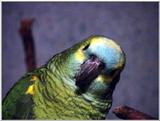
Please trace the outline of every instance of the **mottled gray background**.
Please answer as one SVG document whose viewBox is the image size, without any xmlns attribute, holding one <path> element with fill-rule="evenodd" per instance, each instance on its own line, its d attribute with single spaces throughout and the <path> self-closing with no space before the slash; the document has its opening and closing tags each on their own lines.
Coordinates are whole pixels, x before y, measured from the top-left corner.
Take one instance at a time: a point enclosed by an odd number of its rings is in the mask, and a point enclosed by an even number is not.
<svg viewBox="0 0 160 121">
<path fill-rule="evenodd" d="M 3 3 L 2 6 L 2 57 L 3 66 L 2 64 L 3 97 L 11 87 L 26 71 L 24 60 L 24 53 L 21 39 L 18 32 L 20 20 L 26 18 L 35 18 L 35 22 L 33 28 L 33 32 L 35 40 L 38 66 L 42 65 L 55 54 L 71 46 L 92 34 L 97 34 L 104 35 L 115 40 L 120 44 L 126 53 L 127 61 L 125 69 L 122 74 L 120 82 L 118 84 L 114 93 L 114 99 L 112 109 L 116 106 L 125 104 L 147 113 L 158 118 L 158 3 L 114 3 Z M 107 117 L 108 119 L 117 119 L 111 111 Z"/>
</svg>

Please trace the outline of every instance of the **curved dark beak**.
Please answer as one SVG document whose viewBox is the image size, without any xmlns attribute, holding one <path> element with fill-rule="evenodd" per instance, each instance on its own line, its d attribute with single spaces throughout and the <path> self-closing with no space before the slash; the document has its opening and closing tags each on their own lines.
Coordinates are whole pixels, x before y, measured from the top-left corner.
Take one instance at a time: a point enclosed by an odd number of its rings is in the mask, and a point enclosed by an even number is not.
<svg viewBox="0 0 160 121">
<path fill-rule="evenodd" d="M 76 85 L 78 88 L 78 90 L 82 93 L 84 93 L 88 88 L 92 81 L 100 74 L 104 67 L 103 61 L 102 63 L 99 59 L 100 58 L 98 58 L 94 55 L 92 56 L 91 57 L 91 58 L 85 61 L 81 66 L 81 68 L 78 74 L 75 76 L 76 80 Z"/>
</svg>

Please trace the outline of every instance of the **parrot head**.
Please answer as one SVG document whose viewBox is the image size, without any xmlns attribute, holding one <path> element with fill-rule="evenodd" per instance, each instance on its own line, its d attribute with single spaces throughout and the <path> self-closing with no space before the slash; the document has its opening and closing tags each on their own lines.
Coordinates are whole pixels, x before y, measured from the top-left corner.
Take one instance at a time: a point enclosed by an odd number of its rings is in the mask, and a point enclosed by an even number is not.
<svg viewBox="0 0 160 121">
<path fill-rule="evenodd" d="M 90 37 L 66 50 L 58 56 L 63 56 L 62 62 L 58 65 L 63 67 L 64 68 L 65 66 L 65 73 L 72 79 L 67 79 L 66 84 L 67 84 L 74 89 L 76 94 L 83 96 L 89 100 L 103 100 L 107 98 L 111 98 L 113 90 L 114 90 L 116 84 L 119 80 L 120 74 L 124 67 L 125 63 L 125 55 L 123 51 L 119 45 L 112 40 L 107 38 L 103 36 L 90 36 Z"/>
</svg>

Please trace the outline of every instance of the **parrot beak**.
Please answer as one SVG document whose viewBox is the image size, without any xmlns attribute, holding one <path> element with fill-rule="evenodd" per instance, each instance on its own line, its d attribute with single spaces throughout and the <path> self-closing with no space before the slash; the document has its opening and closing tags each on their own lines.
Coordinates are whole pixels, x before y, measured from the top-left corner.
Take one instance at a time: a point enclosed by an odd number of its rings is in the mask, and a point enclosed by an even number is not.
<svg viewBox="0 0 160 121">
<path fill-rule="evenodd" d="M 79 72 L 75 77 L 76 81 L 76 83 L 75 83 L 81 93 L 84 93 L 87 89 L 93 80 L 100 74 L 104 67 L 104 63 L 100 61 L 100 59 L 94 55 L 92 55 L 90 59 L 86 60 L 81 66 L 81 68 Z"/>
</svg>

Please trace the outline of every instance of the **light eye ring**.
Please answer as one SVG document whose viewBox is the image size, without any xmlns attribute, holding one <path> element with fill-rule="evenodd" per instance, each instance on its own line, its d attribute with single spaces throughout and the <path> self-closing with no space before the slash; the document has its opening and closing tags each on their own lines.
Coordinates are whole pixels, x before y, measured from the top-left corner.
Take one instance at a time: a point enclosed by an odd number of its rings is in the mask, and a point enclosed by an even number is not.
<svg viewBox="0 0 160 121">
<path fill-rule="evenodd" d="M 87 50 L 90 45 L 91 44 L 87 44 L 82 50 L 84 51 Z"/>
</svg>

